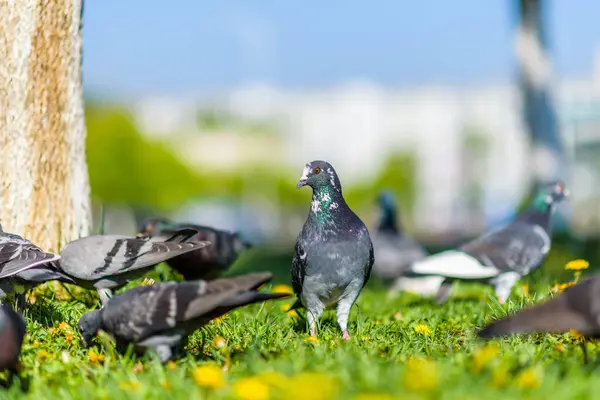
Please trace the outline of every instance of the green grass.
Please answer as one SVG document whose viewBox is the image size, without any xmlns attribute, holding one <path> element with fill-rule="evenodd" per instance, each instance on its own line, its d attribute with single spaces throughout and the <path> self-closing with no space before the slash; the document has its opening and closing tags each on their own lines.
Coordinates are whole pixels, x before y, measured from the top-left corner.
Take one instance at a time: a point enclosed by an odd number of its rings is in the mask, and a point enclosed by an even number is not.
<svg viewBox="0 0 600 400">
<path fill-rule="evenodd" d="M 23 347 L 21 376 L 9 390 L 0 392 L 0 398 L 62 399 L 223 399 L 236 398 L 233 388 L 239 379 L 270 371 L 279 372 L 281 387 L 271 387 L 271 398 L 332 399 L 350 399 L 362 393 L 378 393 L 405 399 L 478 399 L 482 398 L 565 399 L 593 398 L 600 390 L 600 371 L 595 365 L 583 366 L 581 350 L 570 335 L 547 335 L 519 336 L 492 342 L 499 346 L 499 353 L 486 363 L 474 362 L 486 344 L 476 338 L 475 333 L 485 322 L 547 297 L 550 281 L 538 282 L 530 289 L 531 297 L 524 296 L 522 286 L 514 290 L 507 305 L 499 305 L 485 286 L 461 284 L 446 305 L 439 307 L 424 299 L 406 294 L 391 300 L 374 280 L 363 292 L 351 314 L 351 342 L 343 342 L 332 312 L 327 313 L 322 321 L 318 344 L 308 341 L 304 322 L 287 314 L 280 306 L 291 303 L 293 299 L 252 306 L 230 313 L 219 323 L 214 322 L 192 336 L 184 355 L 171 367 L 161 365 L 152 355 L 116 354 L 109 338 L 101 336 L 89 350 L 80 347 L 80 338 L 74 329 L 80 316 L 95 305 L 96 297 L 88 292 L 74 291 L 75 300 L 61 301 L 51 298 L 62 294 L 44 287 L 27 313 L 28 333 Z M 197 366 L 209 364 L 224 368 L 226 387 L 214 391 L 200 387 L 194 380 L 192 372 Z M 531 384 L 537 388 L 523 388 L 523 373 L 532 374 Z M 104 362 L 92 362 L 89 357 L 92 351 L 104 356 Z M 413 358 L 431 360 L 420 370 Z M 419 324 L 430 329 L 429 335 L 414 330 Z M 215 340 L 218 336 L 225 339 L 225 347 L 219 348 Z M 62 329 L 58 326 L 64 321 L 70 326 Z M 591 350 L 591 359 L 596 360 L 595 350 Z M 314 371 L 319 375 L 301 375 Z M 18 387 L 24 383 L 24 392 Z"/>
</svg>

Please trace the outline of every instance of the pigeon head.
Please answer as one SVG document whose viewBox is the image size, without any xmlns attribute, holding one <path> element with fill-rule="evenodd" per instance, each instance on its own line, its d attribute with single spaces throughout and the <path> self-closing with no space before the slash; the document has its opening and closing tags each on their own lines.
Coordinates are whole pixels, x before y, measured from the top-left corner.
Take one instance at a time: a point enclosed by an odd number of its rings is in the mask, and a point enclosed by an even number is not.
<svg viewBox="0 0 600 400">
<path fill-rule="evenodd" d="M 378 229 L 381 231 L 387 231 L 395 233 L 399 233 L 399 229 L 398 224 L 396 220 L 396 200 L 394 195 L 390 192 L 386 191 L 381 193 L 377 198 L 377 201 L 380 207 L 381 211 L 381 215 Z"/>
<path fill-rule="evenodd" d="M 159 231 L 162 229 L 167 227 L 170 223 L 168 219 L 161 217 L 154 217 L 143 220 L 139 227 L 139 232 L 138 236 L 149 236 L 153 234 L 153 232 Z"/>
<path fill-rule="evenodd" d="M 568 196 L 569 196 L 569 190 L 567 189 L 562 181 L 557 181 L 546 185 L 541 188 L 535 198 L 534 203 L 535 208 L 542 210 L 544 210 L 556 203 L 560 202 Z"/>
<path fill-rule="evenodd" d="M 87 313 L 82 316 L 78 324 L 78 329 L 82 337 L 83 345 L 84 348 L 88 346 L 91 341 L 97 333 L 103 326 L 102 314 L 102 310 L 94 310 Z"/>
<path fill-rule="evenodd" d="M 245 250 L 247 250 L 253 247 L 253 244 L 248 241 L 247 241 L 240 237 L 240 233 L 239 232 L 235 232 L 232 236 L 233 236 L 233 247 L 234 251 L 238 254 Z"/>
<path fill-rule="evenodd" d="M 333 167 L 328 162 L 317 160 L 309 163 L 305 164 L 302 175 L 297 185 L 298 189 L 304 186 L 309 186 L 314 190 L 319 190 L 329 188 L 341 193 L 341 185 L 338 177 Z"/>
</svg>

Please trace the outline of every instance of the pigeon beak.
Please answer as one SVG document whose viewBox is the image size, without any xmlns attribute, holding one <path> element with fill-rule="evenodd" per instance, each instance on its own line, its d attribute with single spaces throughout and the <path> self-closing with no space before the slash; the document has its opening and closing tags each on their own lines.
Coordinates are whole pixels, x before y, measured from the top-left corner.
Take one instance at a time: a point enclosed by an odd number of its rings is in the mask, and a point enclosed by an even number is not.
<svg viewBox="0 0 600 400">
<path fill-rule="evenodd" d="M 306 186 L 308 179 L 302 179 L 298 182 L 297 187 L 297 189 L 299 189 L 304 186 Z"/>
<path fill-rule="evenodd" d="M 306 186 L 309 178 L 309 175 L 311 171 L 311 167 L 309 164 L 305 164 L 304 168 L 303 169 L 303 173 L 297 185 L 297 189 L 299 189 L 304 186 Z"/>
</svg>

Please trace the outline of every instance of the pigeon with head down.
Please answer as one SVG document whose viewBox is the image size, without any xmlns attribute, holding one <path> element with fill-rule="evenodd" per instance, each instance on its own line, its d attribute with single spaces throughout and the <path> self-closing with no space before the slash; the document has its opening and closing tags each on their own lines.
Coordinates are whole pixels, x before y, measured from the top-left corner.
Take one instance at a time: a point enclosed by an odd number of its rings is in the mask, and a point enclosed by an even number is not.
<svg viewBox="0 0 600 400">
<path fill-rule="evenodd" d="M 152 350 L 157 353 L 163 363 L 173 358 L 189 334 L 205 325 L 210 321 L 236 308 L 263 301 L 288 297 L 290 294 L 280 293 L 259 292 L 258 288 L 272 279 L 271 273 L 255 273 L 210 281 L 194 281 L 163 283 L 137 287 L 112 298 L 102 309 L 89 312 L 82 317 L 77 326 L 86 347 L 99 330 L 104 330 L 114 337 L 119 347 L 123 348 L 131 343 L 139 350 Z"/>
<path fill-rule="evenodd" d="M 176 270 L 187 280 L 208 280 L 216 278 L 228 270 L 243 252 L 252 247 L 250 243 L 242 240 L 237 232 L 231 232 L 206 226 L 186 223 L 174 223 L 164 218 L 148 218 L 141 224 L 139 237 L 148 237 L 153 241 L 165 241 L 176 232 L 187 227 L 198 231 L 186 241 L 208 241 L 212 245 L 169 259 L 166 263 Z"/>
<path fill-rule="evenodd" d="M 26 330 L 26 326 L 22 316 L 14 311 L 10 306 L 4 305 L 0 305 L 0 371 L 8 371 L 11 375 L 17 373 L 17 367 L 22 345 Z"/>
<path fill-rule="evenodd" d="M 85 288 L 95 288 L 98 292 L 103 304 L 107 303 L 112 291 L 141 276 L 151 268 L 164 261 L 209 245 L 209 242 L 184 242 L 197 231 L 188 229 L 176 232 L 168 242 L 155 242 L 147 239 L 115 235 L 97 235 L 85 237 L 71 242 L 60 252 L 61 258 L 56 265 L 60 272 L 70 278 L 78 285 Z"/>
<path fill-rule="evenodd" d="M 293 308 L 303 307 L 307 309 L 307 316 L 311 336 L 316 336 L 317 323 L 325 309 L 335 307 L 337 312 L 337 321 L 345 339 L 350 339 L 347 327 L 350 310 L 369 278 L 374 260 L 373 246 L 367 228 L 356 214 L 349 208 L 342 194 L 341 183 L 333 167 L 325 161 L 314 161 L 305 165 L 301 178 L 296 187 L 308 186 L 312 188 L 312 199 L 308 217 L 297 239 L 291 270 L 293 288 L 298 298 Z"/>
<path fill-rule="evenodd" d="M 538 269 L 546 258 L 551 246 L 552 230 L 552 216 L 556 203 L 561 202 L 569 193 L 562 182 L 554 182 L 541 188 L 530 207 L 515 218 L 512 222 L 463 245 L 457 249 L 436 254 L 414 263 L 411 268 L 411 272 L 418 276 L 426 275 L 443 277 L 444 281 L 438 292 L 437 298 L 439 303 L 447 301 L 453 280 L 485 282 L 493 286 L 499 302 L 504 303 L 508 298 L 515 283 L 520 279 Z"/>
</svg>

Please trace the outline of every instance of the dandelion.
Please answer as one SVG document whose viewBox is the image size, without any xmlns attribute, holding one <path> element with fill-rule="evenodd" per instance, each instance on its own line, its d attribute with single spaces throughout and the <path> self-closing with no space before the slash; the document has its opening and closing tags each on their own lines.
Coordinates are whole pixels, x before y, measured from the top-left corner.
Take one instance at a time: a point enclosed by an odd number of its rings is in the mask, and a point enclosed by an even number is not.
<svg viewBox="0 0 600 400">
<path fill-rule="evenodd" d="M 425 325 L 421 324 L 418 324 L 414 329 L 416 333 L 421 334 L 425 336 L 430 336 L 431 332 L 430 328 Z"/>
<path fill-rule="evenodd" d="M 556 351 L 558 351 L 560 353 L 564 353 L 565 351 L 564 345 L 562 344 L 556 344 L 554 347 Z"/>
<path fill-rule="evenodd" d="M 500 368 L 495 370 L 494 370 L 492 374 L 491 381 L 492 386 L 496 387 L 497 388 L 502 388 L 506 386 L 508 384 L 509 378 L 507 370 L 504 368 Z"/>
<path fill-rule="evenodd" d="M 520 373 L 516 378 L 515 382 L 517 387 L 524 389 L 534 389 L 538 388 L 541 384 L 541 377 L 539 373 L 533 368 L 528 368 Z"/>
<path fill-rule="evenodd" d="M 154 279 L 150 278 L 145 278 L 142 282 L 142 286 L 147 286 L 155 284 L 157 282 Z"/>
<path fill-rule="evenodd" d="M 405 386 L 410 390 L 415 391 L 424 391 L 434 389 L 438 384 L 438 373 L 436 364 L 430 361 L 413 358 L 408 360 L 406 364 L 407 368 L 406 372 L 405 372 L 403 381 Z"/>
<path fill-rule="evenodd" d="M 291 305 L 289 304 L 282 304 L 281 307 L 282 311 L 286 311 L 289 316 L 292 317 L 297 317 L 298 315 L 295 310 L 293 310 L 289 311 L 291 307 Z"/>
<path fill-rule="evenodd" d="M 233 387 L 233 391 L 237 398 L 244 400 L 268 400 L 270 397 L 270 388 L 266 384 L 255 378 L 244 378 L 236 382 Z"/>
<path fill-rule="evenodd" d="M 499 346 L 492 344 L 485 346 L 474 353 L 472 367 L 473 372 L 477 373 L 484 369 L 489 362 L 496 358 L 499 353 Z"/>
<path fill-rule="evenodd" d="M 38 348 L 40 345 L 41 344 L 37 341 L 36 340 L 33 344 L 34 349 L 35 348 Z"/>
<path fill-rule="evenodd" d="M 233 345 L 231 348 L 232 350 L 237 351 L 241 350 L 241 346 L 237 345 Z"/>
<path fill-rule="evenodd" d="M 572 336 L 575 341 L 580 341 L 584 339 L 584 335 L 577 331 L 578 330 L 571 329 L 569 332 L 571 336 Z"/>
<path fill-rule="evenodd" d="M 137 375 L 139 373 L 143 371 L 144 367 L 141 363 L 137 363 L 132 370 L 133 373 Z"/>
<path fill-rule="evenodd" d="M 64 331 L 68 330 L 70 328 L 69 324 L 64 321 L 60 323 L 58 327 L 59 330 Z"/>
<path fill-rule="evenodd" d="M 273 287 L 272 291 L 276 293 L 293 294 L 293 290 L 289 285 L 283 284 L 278 284 Z"/>
<path fill-rule="evenodd" d="M 286 393 L 288 399 L 295 400 L 329 400 L 337 397 L 337 393 L 340 387 L 338 382 L 332 377 L 323 373 L 309 372 L 305 372 L 290 378 L 288 386 L 294 388 L 294 390 Z"/>
<path fill-rule="evenodd" d="M 552 291 L 556 293 L 560 293 L 562 292 L 569 287 L 575 285 L 576 282 L 569 282 L 567 283 L 561 284 L 557 284 L 553 286 Z"/>
<path fill-rule="evenodd" d="M 49 359 L 51 355 L 50 354 L 49 352 L 44 349 L 38 350 L 36 358 L 41 361 L 44 360 Z"/>
<path fill-rule="evenodd" d="M 306 340 L 304 341 L 316 344 L 319 344 L 319 340 L 318 338 L 313 336 L 310 336 L 304 339 Z"/>
<path fill-rule="evenodd" d="M 72 342 L 74 339 L 75 338 L 73 334 L 68 334 L 65 336 L 65 340 L 68 342 Z"/>
<path fill-rule="evenodd" d="M 529 294 L 529 286 L 526 282 L 523 286 L 523 292 L 525 296 L 528 296 Z"/>
<path fill-rule="evenodd" d="M 273 371 L 266 371 L 256 375 L 255 378 L 259 380 L 263 383 L 272 387 L 281 388 L 288 386 L 287 383 L 288 377 L 277 372 Z"/>
<path fill-rule="evenodd" d="M 576 259 L 578 260 L 573 260 L 569 262 L 565 265 L 565 269 L 568 270 L 579 271 L 587 269 L 589 266 L 589 262 L 585 260 L 581 259 Z"/>
<path fill-rule="evenodd" d="M 136 391 L 140 388 L 141 384 L 137 381 L 129 380 L 131 381 L 124 381 L 119 384 L 119 386 L 121 390 L 128 391 Z"/>
<path fill-rule="evenodd" d="M 177 366 L 177 364 L 173 361 L 171 360 L 167 362 L 166 367 L 170 370 L 175 370 Z"/>
<path fill-rule="evenodd" d="M 197 385 L 203 387 L 212 389 L 216 389 L 221 388 L 225 386 L 225 379 L 224 375 L 222 371 L 218 366 L 214 365 L 203 365 L 195 368 L 192 372 L 193 378 Z"/>
<path fill-rule="evenodd" d="M 104 354 L 99 354 L 93 351 L 90 351 L 88 354 L 88 358 L 90 362 L 95 363 L 103 363 L 105 359 L 105 358 Z"/>
<path fill-rule="evenodd" d="M 226 348 L 227 344 L 224 338 L 220 336 L 218 336 L 213 339 L 213 343 L 215 347 L 219 349 L 223 349 Z"/>
</svg>

